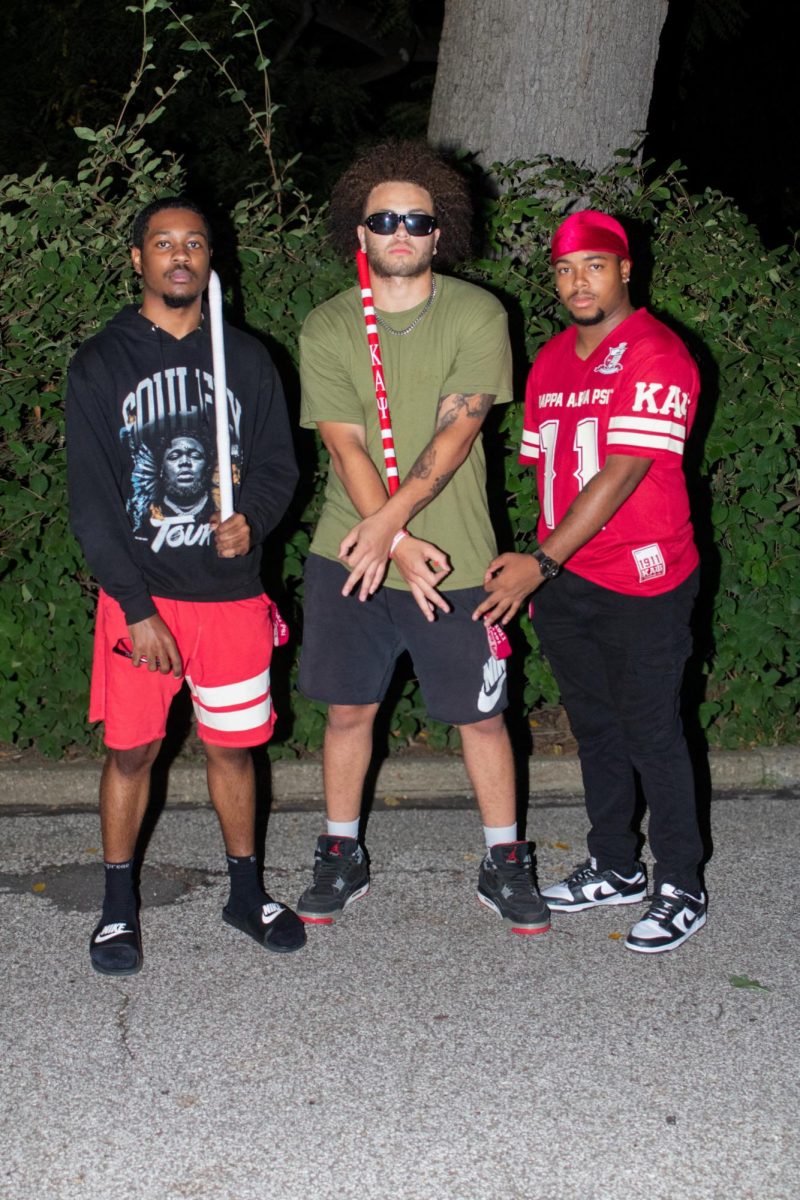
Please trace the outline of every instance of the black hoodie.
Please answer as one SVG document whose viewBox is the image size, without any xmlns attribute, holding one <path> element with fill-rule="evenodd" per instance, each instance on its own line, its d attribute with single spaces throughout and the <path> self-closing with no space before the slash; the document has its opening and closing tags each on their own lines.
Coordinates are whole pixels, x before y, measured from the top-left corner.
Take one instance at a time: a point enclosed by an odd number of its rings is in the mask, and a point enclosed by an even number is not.
<svg viewBox="0 0 800 1200">
<path fill-rule="evenodd" d="M 208 521 L 218 506 L 212 352 L 207 319 L 192 333 L 178 340 L 128 306 L 79 349 L 69 370 L 66 407 L 68 480 L 71 524 L 92 572 L 104 590 L 121 604 L 129 625 L 156 613 L 153 596 L 192 601 L 239 600 L 259 595 L 264 590 L 260 578 L 261 542 L 283 515 L 296 485 L 297 471 L 281 383 L 267 352 L 254 338 L 225 324 L 224 330 L 234 506 L 249 522 L 253 549 L 245 557 L 218 558 Z"/>
</svg>

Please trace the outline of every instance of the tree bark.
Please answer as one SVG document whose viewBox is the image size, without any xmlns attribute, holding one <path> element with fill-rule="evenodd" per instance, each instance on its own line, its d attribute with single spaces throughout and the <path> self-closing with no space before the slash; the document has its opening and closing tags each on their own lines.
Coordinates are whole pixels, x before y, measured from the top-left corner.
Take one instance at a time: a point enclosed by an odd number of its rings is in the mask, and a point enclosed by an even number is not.
<svg viewBox="0 0 800 1200">
<path fill-rule="evenodd" d="M 428 135 L 432 144 L 476 152 L 482 165 L 549 154 L 600 169 L 609 164 L 615 149 L 632 146 L 646 127 L 661 29 L 667 13 L 668 0 L 447 0 Z"/>
</svg>

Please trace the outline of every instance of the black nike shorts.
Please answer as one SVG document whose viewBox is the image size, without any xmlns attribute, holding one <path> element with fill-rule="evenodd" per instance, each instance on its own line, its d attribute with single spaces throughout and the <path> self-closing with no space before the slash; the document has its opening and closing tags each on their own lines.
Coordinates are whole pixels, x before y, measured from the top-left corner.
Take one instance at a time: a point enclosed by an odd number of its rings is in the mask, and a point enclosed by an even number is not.
<svg viewBox="0 0 800 1200">
<path fill-rule="evenodd" d="M 340 563 L 311 554 L 305 567 L 304 629 L 298 680 L 300 691 L 309 698 L 328 704 L 362 705 L 380 702 L 386 694 L 397 660 L 404 651 L 409 651 L 430 718 L 449 724 L 473 724 L 501 713 L 507 706 L 505 661 L 492 658 L 483 624 L 472 620 L 470 615 L 487 594 L 479 587 L 443 592 L 453 610 L 428 623 L 410 592 L 384 587 L 364 603 L 355 594 L 345 597 L 340 593 L 349 573 Z"/>
</svg>

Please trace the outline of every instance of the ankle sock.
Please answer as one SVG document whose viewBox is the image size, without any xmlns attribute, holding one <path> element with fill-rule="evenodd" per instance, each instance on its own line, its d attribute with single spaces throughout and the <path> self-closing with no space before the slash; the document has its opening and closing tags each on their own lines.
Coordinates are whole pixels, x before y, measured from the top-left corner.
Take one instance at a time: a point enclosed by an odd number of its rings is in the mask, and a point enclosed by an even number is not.
<svg viewBox="0 0 800 1200">
<path fill-rule="evenodd" d="M 262 888 L 257 868 L 257 860 L 255 855 L 237 856 L 227 855 L 227 860 L 230 883 L 230 894 L 227 907 L 233 914 L 244 917 L 255 908 L 265 903 L 265 895 Z"/>
<path fill-rule="evenodd" d="M 483 830 L 487 849 L 491 849 L 494 845 L 518 841 L 516 821 L 514 824 L 503 827 L 491 827 L 483 826 Z"/>
<path fill-rule="evenodd" d="M 358 839 L 360 819 L 349 822 L 337 822 L 329 820 L 326 821 L 327 831 L 328 836 Z"/>
<path fill-rule="evenodd" d="M 105 890 L 102 915 L 104 923 L 123 922 L 134 924 L 136 919 L 136 901 L 134 889 L 133 874 L 134 859 L 121 863 L 104 862 L 105 880 Z"/>
</svg>

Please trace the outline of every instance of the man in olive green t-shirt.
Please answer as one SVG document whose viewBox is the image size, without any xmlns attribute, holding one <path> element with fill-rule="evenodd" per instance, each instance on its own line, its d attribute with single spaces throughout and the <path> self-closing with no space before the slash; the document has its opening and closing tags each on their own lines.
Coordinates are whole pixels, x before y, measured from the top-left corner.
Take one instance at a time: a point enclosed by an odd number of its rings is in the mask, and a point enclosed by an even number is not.
<svg viewBox="0 0 800 1200">
<path fill-rule="evenodd" d="M 452 261 L 468 252 L 471 213 L 466 185 L 425 143 L 393 142 L 373 148 L 354 163 L 333 190 L 330 224 L 337 249 L 350 258 L 360 246 L 367 256 L 400 481 L 391 499 L 386 487 L 384 439 L 380 427 L 360 290 L 354 287 L 311 312 L 301 332 L 302 425 L 318 428 L 331 460 L 323 511 L 313 539 L 305 576 L 304 635 L 298 684 L 305 695 L 329 705 L 324 751 L 327 833 L 317 841 L 313 881 L 300 898 L 297 913 L 308 923 L 331 924 L 349 903 L 370 890 L 366 854 L 359 840 L 362 792 L 371 756 L 374 720 L 400 654 L 409 650 L 429 714 L 460 729 L 465 762 L 483 820 L 487 851 L 480 868 L 477 898 L 520 933 L 546 932 L 549 912 L 534 886 L 529 845 L 517 839 L 513 759 L 502 712 L 506 706 L 506 662 L 493 656 L 484 626 L 470 616 L 485 595 L 481 582 L 496 548 L 487 508 L 481 426 L 492 404 L 511 401 L 511 360 L 505 311 L 495 298 L 471 284 L 432 272 L 433 256 Z"/>
</svg>

